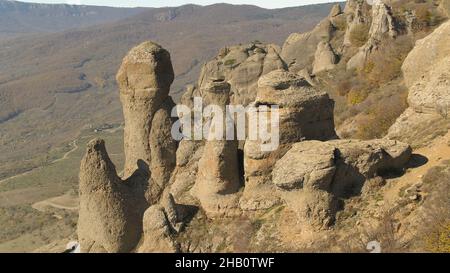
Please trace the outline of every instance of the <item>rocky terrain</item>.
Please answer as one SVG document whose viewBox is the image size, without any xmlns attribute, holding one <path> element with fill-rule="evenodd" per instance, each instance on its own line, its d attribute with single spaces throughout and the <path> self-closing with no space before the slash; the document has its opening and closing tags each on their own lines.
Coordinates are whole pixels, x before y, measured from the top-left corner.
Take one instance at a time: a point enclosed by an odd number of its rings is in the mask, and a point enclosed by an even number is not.
<svg viewBox="0 0 450 273">
<path fill-rule="evenodd" d="M 198 83 L 187 88 L 180 102 L 192 106 L 194 96 L 221 107 L 230 104 L 279 106 L 279 148 L 272 151 L 262 149 L 263 139 L 195 141 L 185 138 L 178 142 L 171 137 L 170 129 L 175 121 L 169 114 L 173 101 L 169 92 L 175 77 L 172 63 L 174 56 L 154 42 L 145 42 L 135 47 L 125 56 L 116 77 L 119 87 L 125 123 L 124 134 L 125 171 L 120 174 L 110 159 L 103 140 L 95 139 L 88 143 L 86 153 L 81 164 L 79 180 L 80 207 L 77 234 L 82 252 L 348 252 L 365 252 L 369 241 L 379 241 L 384 252 L 449 251 L 449 154 L 448 112 L 450 96 L 448 37 L 450 33 L 446 2 L 419 3 L 415 1 L 372 1 L 348 0 L 344 8 L 336 3 L 328 14 L 311 32 L 290 34 L 282 47 L 258 42 L 222 48 L 214 59 L 202 66 Z M 386 118 L 381 130 L 358 139 L 359 120 Z M 392 89 L 399 91 L 405 88 L 405 107 L 397 104 L 395 113 L 387 118 L 388 105 L 385 101 L 401 98 Z M 353 116 L 339 120 L 342 114 L 338 108 L 353 107 Z M 338 85 L 347 75 L 354 81 L 343 87 Z M 392 67 L 394 59 L 382 59 L 380 55 L 398 58 L 399 65 Z M 375 112 L 376 104 L 383 104 L 385 111 Z M 421 18 L 424 7 L 427 15 Z"/>
</svg>

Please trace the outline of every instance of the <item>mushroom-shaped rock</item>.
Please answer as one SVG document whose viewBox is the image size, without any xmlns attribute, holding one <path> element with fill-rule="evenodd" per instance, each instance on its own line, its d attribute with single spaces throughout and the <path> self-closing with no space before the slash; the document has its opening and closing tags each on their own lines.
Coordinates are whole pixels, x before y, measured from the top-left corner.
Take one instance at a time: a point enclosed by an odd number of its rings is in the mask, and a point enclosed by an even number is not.
<svg viewBox="0 0 450 273">
<path fill-rule="evenodd" d="M 122 104 L 125 121 L 124 137 L 125 153 L 125 176 L 131 175 L 135 170 L 137 161 L 142 160 L 150 167 L 150 143 L 149 143 L 151 127 L 154 114 L 168 97 L 170 86 L 174 79 L 174 74 L 169 52 L 153 42 L 144 42 L 130 51 L 124 59 L 117 75 L 117 81 L 120 88 L 120 96 Z"/>
</svg>

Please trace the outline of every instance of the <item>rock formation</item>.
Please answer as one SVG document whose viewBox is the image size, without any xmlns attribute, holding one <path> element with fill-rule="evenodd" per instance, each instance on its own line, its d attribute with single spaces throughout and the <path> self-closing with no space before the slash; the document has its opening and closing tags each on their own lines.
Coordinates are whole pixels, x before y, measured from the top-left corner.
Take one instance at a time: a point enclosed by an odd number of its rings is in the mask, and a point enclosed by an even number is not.
<svg viewBox="0 0 450 273">
<path fill-rule="evenodd" d="M 151 203 L 157 198 L 168 179 L 166 173 L 170 173 L 174 167 L 175 159 L 176 143 L 169 137 L 171 128 L 170 112 L 173 105 L 169 96 L 170 86 L 175 78 L 169 53 L 159 45 L 151 42 L 145 42 L 131 50 L 124 59 L 117 75 L 117 81 L 120 88 L 120 95 L 125 120 L 124 139 L 125 163 L 124 176 L 128 177 L 136 170 L 138 162 L 146 168 L 149 179 L 152 170 L 152 182 L 149 186 L 148 198 Z M 152 132 L 152 126 L 156 127 Z M 155 162 L 151 163 L 152 158 Z"/>
<path fill-rule="evenodd" d="M 436 65 L 436 63 L 450 55 L 450 49 L 448 45 L 450 42 L 450 38 L 447 37 L 450 32 L 450 23 L 447 22 L 443 24 L 432 33 L 423 39 L 417 41 L 415 47 L 408 55 L 403 64 L 402 69 L 406 86 L 410 87 L 418 81 Z"/>
<path fill-rule="evenodd" d="M 198 172 L 195 185 L 191 191 L 192 195 L 199 199 L 201 206 L 209 217 L 215 217 L 233 214 L 238 208 L 238 197 L 236 194 L 240 187 L 240 180 L 238 174 L 238 146 L 237 141 L 207 141 L 201 158 L 198 165 Z"/>
<path fill-rule="evenodd" d="M 275 45 L 265 45 L 258 43 L 253 43 L 248 45 L 228 47 L 221 49 L 219 55 L 214 59 L 203 66 L 198 83 L 198 87 L 200 90 L 205 88 L 205 85 L 215 79 L 223 79 L 231 84 L 231 91 L 232 95 L 230 99 L 231 104 L 236 104 L 247 105 L 255 99 L 257 83 L 259 77 L 275 69 L 286 68 L 285 64 L 279 55 L 280 51 L 279 47 Z"/>
<path fill-rule="evenodd" d="M 410 146 L 396 140 L 337 140 L 334 124 L 334 102 L 322 88 L 321 76 L 329 73 L 319 73 L 342 67 L 337 63 L 354 55 L 347 64 L 350 68 L 360 67 L 386 36 L 389 40 L 397 35 L 395 23 L 389 7 L 376 1 L 370 17 L 368 4 L 361 0 L 349 0 L 343 13 L 339 5 L 335 5 L 327 18 L 309 33 L 291 35 L 282 48 L 255 42 L 250 44 L 223 48 L 217 57 L 203 66 L 197 85 L 187 87 L 180 103 L 193 109 L 195 97 L 202 97 L 204 106 L 212 104 L 223 110 L 228 104 L 251 106 L 246 118 L 247 139 L 243 141 L 218 139 L 194 140 L 185 135 L 178 143 L 171 136 L 172 123 L 171 112 L 174 103 L 168 94 L 174 76 L 169 52 L 151 42 L 146 42 L 132 49 L 124 59 L 117 76 L 125 120 L 125 181 L 118 177 L 114 166 L 109 159 L 102 141 L 96 140 L 90 143 L 81 167 L 80 178 L 80 216 L 78 232 L 83 252 L 177 252 L 183 250 L 199 249 L 184 240 L 197 231 L 196 223 L 205 224 L 205 228 L 237 218 L 259 220 L 253 216 L 269 213 L 274 206 L 296 213 L 300 227 L 316 232 L 329 228 L 334 222 L 338 211 L 342 209 L 342 202 L 357 196 L 363 198 L 378 190 L 384 179 L 378 176 L 393 169 L 403 169 L 412 154 Z M 442 119 L 448 112 L 450 55 L 447 44 L 449 23 L 446 23 L 427 38 L 419 42 L 403 66 L 405 81 L 410 89 L 409 101 L 410 107 L 404 114 L 391 129 L 389 137 L 394 138 L 426 120 Z M 367 27 L 369 41 L 359 49 L 351 44 L 350 33 L 361 26 Z M 276 139 L 251 138 L 249 134 L 265 127 Z M 211 137 L 219 129 L 212 126 L 203 128 Z M 217 117 L 211 116 L 200 119 L 205 125 Z M 255 119 L 254 113 L 265 115 L 268 120 Z M 364 186 L 368 180 L 374 181 L 375 186 Z M 429 56 L 422 57 L 417 51 L 426 51 Z M 201 240 L 206 240 L 207 234 L 200 234 Z M 267 231 L 261 228 L 256 237 Z M 344 19 L 348 19 L 348 25 L 341 24 Z M 191 110 L 191 114 L 206 108 Z"/>
<path fill-rule="evenodd" d="M 442 25 L 431 34 L 422 40 L 417 41 L 415 48 L 409 54 L 402 67 L 405 82 L 409 89 L 409 93 L 408 100 L 409 108 L 398 118 L 396 122 L 390 129 L 387 137 L 393 139 L 397 139 L 409 141 L 416 146 L 421 142 L 425 142 L 440 130 L 444 132 L 449 128 L 448 115 L 450 108 L 450 50 L 449 45 L 450 23 L 448 22 Z"/>
<path fill-rule="evenodd" d="M 167 99 L 162 105 L 161 108 L 156 111 L 153 118 L 149 137 L 150 151 L 151 156 L 150 167 L 151 175 L 150 188 L 151 192 L 149 196 L 149 200 L 155 200 L 159 197 L 169 181 L 172 172 L 176 164 L 176 160 L 177 142 L 172 138 L 171 131 L 172 125 L 174 121 L 171 117 L 171 110 L 175 105 L 171 99 Z"/>
<path fill-rule="evenodd" d="M 394 19 L 391 13 L 391 8 L 389 7 L 381 1 L 376 1 L 372 8 L 372 23 L 369 32 L 368 36 L 368 40 L 365 45 L 360 48 L 357 54 L 350 59 L 347 64 L 347 69 L 355 69 L 353 68 L 361 69 L 365 64 L 370 55 L 373 51 L 377 50 L 381 42 L 386 36 L 392 38 L 396 38 L 397 32 L 395 24 Z"/>
<path fill-rule="evenodd" d="M 326 18 L 315 27 L 311 32 L 305 33 L 295 33 L 291 34 L 285 42 L 282 48 L 281 55 L 282 59 L 289 65 L 289 70 L 295 73 L 309 67 L 313 62 L 315 53 L 317 49 L 317 45 L 322 41 L 329 42 L 334 28 L 329 18 Z"/>
<path fill-rule="evenodd" d="M 320 42 L 318 45 L 315 55 L 315 56 L 312 73 L 316 74 L 320 72 L 334 69 L 338 59 L 333 49 L 329 43 L 327 42 Z"/>
<path fill-rule="evenodd" d="M 338 208 L 338 198 L 346 198 L 360 194 L 366 180 L 381 174 L 385 171 L 400 169 L 408 162 L 412 151 L 409 145 L 400 142 L 379 140 L 371 141 L 349 140 L 335 140 L 326 142 L 308 141 L 297 143 L 277 162 L 273 171 L 273 182 L 282 192 L 281 196 L 297 214 L 301 223 L 310 224 L 316 228 L 325 228 L 333 223 L 335 214 Z"/>
<path fill-rule="evenodd" d="M 335 4 L 332 8 L 330 12 L 329 17 L 332 18 L 337 16 L 341 14 L 342 14 L 342 10 L 340 4 Z"/>
<path fill-rule="evenodd" d="M 167 217 L 166 212 L 164 208 L 158 205 L 155 205 L 147 209 L 143 217 L 144 228 L 143 233 L 142 243 L 138 248 L 137 252 L 142 253 L 174 253 L 179 251 L 178 247 L 173 237 L 173 232 L 171 229 L 170 223 Z"/>
<path fill-rule="evenodd" d="M 243 209 L 252 210 L 273 206 L 277 201 L 275 195 L 267 197 L 265 188 L 270 187 L 271 171 L 276 161 L 281 158 L 293 143 L 306 140 L 326 140 L 336 138 L 334 129 L 333 110 L 334 104 L 327 94 L 314 89 L 304 78 L 292 73 L 281 70 L 276 70 L 260 78 L 258 82 L 258 94 L 254 105 L 279 105 L 279 147 L 273 151 L 263 151 L 260 140 L 254 140 L 248 139 L 245 144 L 244 151 L 245 189 L 243 197 L 240 202 Z M 267 128 L 271 128 L 274 121 L 268 119 Z M 272 116 L 271 107 L 266 110 L 268 116 Z"/>
<path fill-rule="evenodd" d="M 344 46 L 353 46 L 352 42 L 351 35 L 360 28 L 361 28 L 369 24 L 369 17 L 367 13 L 368 7 L 366 1 L 362 0 L 350 0 L 346 2 L 346 6 L 344 10 L 344 14 L 346 15 L 347 27 L 343 42 Z"/>
<path fill-rule="evenodd" d="M 115 167 L 109 158 L 103 140 L 95 139 L 88 144 L 86 154 L 82 161 L 80 169 L 80 183 L 79 187 L 80 197 L 80 205 L 78 225 L 78 236 L 82 252 L 128 252 L 134 249 L 140 239 L 142 230 L 142 218 L 147 205 L 144 195 L 145 190 L 145 186 L 140 179 L 137 179 L 139 175 L 123 182 L 117 175 Z"/>
<path fill-rule="evenodd" d="M 238 140 L 225 140 L 226 132 L 224 131 L 221 136 L 222 140 L 207 140 L 203 150 L 202 156 L 198 164 L 198 171 L 195 184 L 190 193 L 200 201 L 201 206 L 209 217 L 228 215 L 238 208 L 238 196 L 234 194 L 239 190 L 240 184 L 238 161 Z M 224 81 L 218 81 L 216 80 L 203 85 L 202 93 L 207 105 L 212 104 L 221 107 L 225 114 L 225 106 L 230 103 L 230 84 Z M 209 134 L 214 135 L 217 128 L 211 125 Z"/>
</svg>

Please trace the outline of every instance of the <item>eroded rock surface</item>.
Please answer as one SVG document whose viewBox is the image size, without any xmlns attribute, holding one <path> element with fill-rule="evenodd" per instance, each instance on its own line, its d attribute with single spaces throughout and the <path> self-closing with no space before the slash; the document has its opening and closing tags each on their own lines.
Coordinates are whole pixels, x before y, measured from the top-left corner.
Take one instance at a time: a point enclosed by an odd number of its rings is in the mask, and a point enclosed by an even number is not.
<svg viewBox="0 0 450 273">
<path fill-rule="evenodd" d="M 279 55 L 281 50 L 277 45 L 265 45 L 257 43 L 247 45 L 228 47 L 222 49 L 217 57 L 204 65 L 201 72 L 198 83 L 198 89 L 204 89 L 212 81 L 216 79 L 221 79 L 230 83 L 232 96 L 230 98 L 230 102 L 233 104 L 247 105 L 254 100 L 256 96 L 257 84 L 259 77 L 276 69 L 286 68 L 286 65 Z"/>
<path fill-rule="evenodd" d="M 158 199 L 162 189 L 169 179 L 168 174 L 174 168 L 176 144 L 170 136 L 172 121 L 170 117 L 170 111 L 174 104 L 169 96 L 170 86 L 175 78 L 169 52 L 153 42 L 144 42 L 131 50 L 124 59 L 117 75 L 117 81 L 120 88 L 120 95 L 125 120 L 124 139 L 125 164 L 124 173 L 125 178 L 132 175 L 136 169 L 138 162 L 147 172 L 149 186 L 147 197 L 151 203 Z M 154 125 L 155 129 L 151 130 Z"/>
<path fill-rule="evenodd" d="M 450 23 L 446 22 L 431 34 L 425 38 L 417 42 L 415 47 L 410 53 L 403 64 L 402 69 L 404 75 L 405 83 L 409 88 L 408 102 L 409 107 L 397 120 L 389 130 L 387 137 L 391 139 L 397 139 L 409 141 L 416 146 L 419 145 L 431 137 L 450 128 L 448 120 L 448 114 L 450 110 L 450 49 L 448 45 L 450 32 Z"/>
<path fill-rule="evenodd" d="M 316 228 L 325 228 L 333 223 L 335 214 L 337 210 L 338 198 L 346 198 L 359 195 L 366 180 L 377 176 L 387 171 L 402 169 L 405 164 L 409 161 L 412 151 L 409 145 L 395 141 L 376 140 L 372 141 L 350 140 L 333 140 L 328 142 L 308 141 L 295 144 L 276 164 L 273 171 L 273 183 L 280 189 L 282 197 L 293 210 L 297 212 L 300 221 L 306 224 L 310 224 Z"/>
<path fill-rule="evenodd" d="M 131 178 L 126 181 L 122 181 L 117 175 L 115 167 L 109 158 L 105 148 L 105 144 L 103 140 L 95 139 L 88 144 L 86 154 L 82 161 L 80 171 L 80 205 L 78 225 L 78 236 L 82 252 L 107 252 L 111 253 L 120 252 L 128 252 L 134 249 L 140 239 L 142 230 L 142 218 L 147 205 L 145 197 L 145 184 L 138 178 L 139 174 Z"/>
<path fill-rule="evenodd" d="M 334 103 L 325 92 L 321 92 L 312 87 L 303 77 L 286 71 L 278 70 L 261 77 L 258 83 L 258 94 L 254 105 L 279 105 L 279 124 L 275 124 L 279 130 L 279 146 L 271 150 L 264 150 L 262 145 L 267 145 L 270 141 L 255 140 L 249 139 L 245 142 L 244 152 L 245 188 L 243 196 L 240 202 L 243 209 L 254 210 L 260 208 L 267 208 L 277 203 L 277 195 L 268 196 L 264 193 L 269 192 L 272 186 L 270 182 L 272 169 L 277 160 L 281 158 L 294 143 L 306 140 L 326 140 L 336 138 L 334 127 L 333 113 Z M 271 108 L 267 107 L 257 110 L 269 117 L 273 115 Z M 266 128 L 271 128 L 275 120 L 268 118 Z"/>
<path fill-rule="evenodd" d="M 322 42 L 320 43 L 319 43 L 316 51 L 315 56 L 312 73 L 315 74 L 320 72 L 334 69 L 336 64 L 338 60 L 338 58 L 334 52 L 333 48 L 331 46 L 328 42 Z"/>
<path fill-rule="evenodd" d="M 395 38 L 397 35 L 397 31 L 393 16 L 392 17 L 391 8 L 385 4 L 381 1 L 376 1 L 372 8 L 372 21 L 368 35 L 368 40 L 365 45 L 360 48 L 357 54 L 350 59 L 347 64 L 347 69 L 359 69 L 363 68 L 370 55 L 376 50 L 377 50 L 382 40 L 386 37 Z"/>
</svg>

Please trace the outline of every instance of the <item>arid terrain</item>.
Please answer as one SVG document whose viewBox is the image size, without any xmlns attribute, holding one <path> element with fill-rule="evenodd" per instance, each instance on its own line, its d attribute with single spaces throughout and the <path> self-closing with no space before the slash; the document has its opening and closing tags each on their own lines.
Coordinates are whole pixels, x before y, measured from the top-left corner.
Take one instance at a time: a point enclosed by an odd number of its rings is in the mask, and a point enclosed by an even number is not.
<svg viewBox="0 0 450 273">
<path fill-rule="evenodd" d="M 450 140 L 448 112 L 450 108 L 450 0 L 395 0 L 377 1 L 349 0 L 344 2 L 274 10 L 267 10 L 252 6 L 214 5 L 156 9 L 120 9 L 58 5 L 37 5 L 32 8 L 45 13 L 22 14 L 28 4 L 0 0 L 0 12 L 21 21 L 0 31 L 0 252 L 63 252 L 68 241 L 78 241 L 82 252 L 368 252 L 368 242 L 379 242 L 382 252 L 450 252 Z M 187 136 L 180 140 L 174 139 L 171 130 L 176 121 L 170 113 L 176 102 L 192 107 L 196 96 L 221 108 L 231 105 L 279 107 L 279 122 L 267 121 L 279 126 L 279 147 L 269 151 L 260 149 L 266 140 L 246 138 L 242 140 L 192 140 Z M 68 14 L 82 14 L 87 20 L 70 20 L 55 29 L 53 20 L 62 20 Z M 275 114 L 273 108 L 259 110 Z"/>
</svg>

